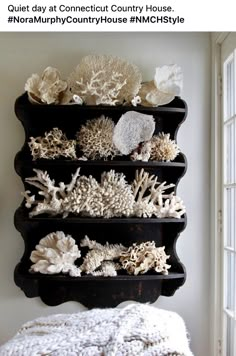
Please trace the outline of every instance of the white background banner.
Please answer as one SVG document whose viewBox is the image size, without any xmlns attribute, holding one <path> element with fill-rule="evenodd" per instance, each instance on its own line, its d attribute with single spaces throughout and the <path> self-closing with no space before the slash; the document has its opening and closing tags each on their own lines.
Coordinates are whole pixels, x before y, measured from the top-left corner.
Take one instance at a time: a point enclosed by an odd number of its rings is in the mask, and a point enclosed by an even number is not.
<svg viewBox="0 0 236 356">
<path fill-rule="evenodd" d="M 210 0 L 201 1 L 181 0 L 80 0 L 1 0 L 0 9 L 0 31 L 110 31 L 203 31 L 236 31 L 235 9 L 236 7 L 235 0 L 214 1 Z"/>
</svg>

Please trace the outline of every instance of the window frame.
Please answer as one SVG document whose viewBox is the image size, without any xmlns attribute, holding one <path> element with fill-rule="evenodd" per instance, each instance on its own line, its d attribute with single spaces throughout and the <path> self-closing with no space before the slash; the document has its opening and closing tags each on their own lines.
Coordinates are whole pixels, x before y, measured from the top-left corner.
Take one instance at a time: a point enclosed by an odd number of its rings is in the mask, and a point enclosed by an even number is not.
<svg viewBox="0 0 236 356">
<path fill-rule="evenodd" d="M 224 142 L 223 137 L 223 129 L 224 125 L 223 118 L 223 107 L 222 86 L 222 63 L 221 50 L 223 42 L 230 34 L 228 31 L 227 33 L 212 33 L 212 94 L 211 136 L 211 241 L 210 245 L 211 249 L 211 259 L 210 272 L 211 290 L 209 303 L 211 316 L 209 327 L 211 331 L 211 343 L 210 347 L 212 356 L 218 356 L 223 354 L 223 346 L 224 320 L 223 316 L 224 298 L 224 278 L 223 274 L 224 270 L 223 265 L 224 258 L 223 223 L 223 215 L 224 197 L 223 186 L 224 182 L 223 147 Z"/>
</svg>

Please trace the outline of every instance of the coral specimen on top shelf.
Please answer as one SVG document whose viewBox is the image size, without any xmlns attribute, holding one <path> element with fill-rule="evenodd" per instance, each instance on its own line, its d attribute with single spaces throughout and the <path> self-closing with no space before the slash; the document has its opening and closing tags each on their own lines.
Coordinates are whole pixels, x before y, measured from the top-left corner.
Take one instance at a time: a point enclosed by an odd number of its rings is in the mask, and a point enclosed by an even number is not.
<svg viewBox="0 0 236 356">
<path fill-rule="evenodd" d="M 114 129 L 113 141 L 115 145 L 120 152 L 125 155 L 129 154 L 138 147 L 141 142 L 150 140 L 152 136 L 155 129 L 155 123 L 154 119 L 152 115 L 148 115 L 133 111 L 129 111 L 124 114 L 120 118 Z"/>
<path fill-rule="evenodd" d="M 50 132 L 45 132 L 44 137 L 38 136 L 40 137 L 30 137 L 30 141 L 28 143 L 33 159 L 34 160 L 41 158 L 44 159 L 54 159 L 62 156 L 68 158 L 77 159 L 76 154 L 76 140 L 68 140 L 66 136 L 62 131 L 57 128 L 53 128 Z"/>
<path fill-rule="evenodd" d="M 71 213 L 84 216 L 109 218 L 122 216 L 129 217 L 135 216 L 144 218 L 155 216 L 159 218 L 168 217 L 180 218 L 185 212 L 185 208 L 181 199 L 175 196 L 173 192 L 168 194 L 162 194 L 167 190 L 175 186 L 172 184 L 166 185 L 166 182 L 161 183 L 157 181 L 157 177 L 150 175 L 142 169 L 141 171 L 136 170 L 134 182 L 128 184 L 123 173 L 116 173 L 113 169 L 108 172 L 103 172 L 101 176 L 101 182 L 99 183 L 91 176 L 79 176 L 80 167 L 72 177 L 71 183 L 65 185 L 62 181 L 56 186 L 55 181 L 50 179 L 49 175 L 45 172 L 35 169 L 36 177 L 25 178 L 27 183 L 34 186 L 39 189 L 38 195 L 44 200 L 36 200 L 34 195 L 30 196 L 31 192 L 27 190 L 23 193 L 26 200 L 25 205 L 28 209 L 34 206 L 30 213 L 30 217 L 46 213 L 52 215 L 62 215 L 66 217 Z"/>
<path fill-rule="evenodd" d="M 139 92 L 139 96 L 141 97 L 141 102 L 143 106 L 153 106 L 155 107 L 160 105 L 164 105 L 172 101 L 174 97 L 180 95 L 183 85 L 183 74 L 181 69 L 177 64 L 167 66 L 157 67 L 154 79 L 153 81 L 143 83 Z"/>
<path fill-rule="evenodd" d="M 131 101 L 137 94 L 141 85 L 141 74 L 139 70 L 135 65 L 131 64 L 124 60 L 119 58 L 107 55 L 88 55 L 81 60 L 74 72 L 72 72 L 68 79 L 69 86 L 72 94 L 78 95 L 86 105 L 113 105 L 122 104 L 126 102 L 130 103 Z"/>
<path fill-rule="evenodd" d="M 121 254 L 127 250 L 127 248 L 120 244 L 115 244 L 115 245 L 107 243 L 104 246 L 94 240 L 90 240 L 86 235 L 85 238 L 81 241 L 80 246 L 89 248 L 88 252 L 84 258 L 82 265 L 80 267 L 81 271 L 87 274 L 112 276 L 117 275 L 117 270 L 121 269 L 121 265 L 118 263 L 120 258 Z"/>
<path fill-rule="evenodd" d="M 168 270 L 171 266 L 166 263 L 167 259 L 171 256 L 166 255 L 165 250 L 164 252 L 165 247 L 156 247 L 154 240 L 153 242 L 147 241 L 149 242 L 144 242 L 140 244 L 135 243 L 131 246 L 126 251 L 122 252 L 120 259 L 121 264 L 123 269 L 127 270 L 128 273 L 136 275 L 140 274 L 144 274 L 153 269 L 156 272 L 164 274 L 168 274 Z"/>
<path fill-rule="evenodd" d="M 47 67 L 43 72 L 41 76 L 37 74 L 32 74 L 32 76 L 27 80 L 25 85 L 25 89 L 28 93 L 29 100 L 33 103 L 40 104 L 67 104 L 72 98 L 72 96 L 68 90 L 67 82 L 61 79 L 60 72 L 55 68 L 51 67 Z"/>
<path fill-rule="evenodd" d="M 114 127 L 114 123 L 111 118 L 107 118 L 103 114 L 101 117 L 87 121 L 85 125 L 82 125 L 80 129 L 76 135 L 77 141 L 84 155 L 88 158 L 93 160 L 100 159 L 107 159 L 109 156 L 111 159 L 115 156 L 119 154 L 118 150 L 115 146 L 112 139 L 113 135 Z"/>
<path fill-rule="evenodd" d="M 39 272 L 43 274 L 56 274 L 61 272 L 64 273 L 69 273 L 69 276 L 76 277 L 81 275 L 81 271 L 74 263 L 77 259 L 81 257 L 80 251 L 75 243 L 75 240 L 69 235 L 65 236 L 64 232 L 58 231 L 49 234 L 40 240 L 38 245 L 36 245 L 35 250 L 31 252 L 30 259 L 34 263 L 30 269 L 31 272 Z"/>
<path fill-rule="evenodd" d="M 165 134 L 162 132 L 157 135 L 154 135 L 151 140 L 151 153 L 150 158 L 151 160 L 160 161 L 172 161 L 176 158 L 180 151 L 180 150 L 175 141 L 170 139 L 170 134 Z"/>
</svg>

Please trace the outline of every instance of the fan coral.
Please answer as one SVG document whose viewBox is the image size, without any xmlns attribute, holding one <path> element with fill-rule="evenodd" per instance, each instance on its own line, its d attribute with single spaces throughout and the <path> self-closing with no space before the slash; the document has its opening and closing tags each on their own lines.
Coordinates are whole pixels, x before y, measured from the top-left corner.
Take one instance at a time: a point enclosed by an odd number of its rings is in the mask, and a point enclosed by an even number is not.
<svg viewBox="0 0 236 356">
<path fill-rule="evenodd" d="M 142 105 L 147 106 L 153 106 L 164 105 L 172 101 L 176 95 L 180 95 L 183 85 L 183 74 L 180 67 L 176 64 L 174 65 L 159 67 L 157 67 L 155 75 L 154 80 L 142 84 L 141 88 L 139 92 L 139 97 L 140 95 L 142 101 Z"/>
<path fill-rule="evenodd" d="M 125 61 L 119 58 L 107 55 L 90 55 L 83 58 L 76 68 L 74 72 L 71 73 L 68 80 L 70 87 L 72 93 L 80 96 L 87 105 L 111 105 L 122 104 L 126 102 L 130 103 L 133 98 L 137 95 L 141 84 L 141 74 L 139 70 L 136 66 Z"/>
<path fill-rule="evenodd" d="M 118 150 L 114 145 L 112 140 L 114 128 L 114 124 L 111 118 L 107 118 L 103 115 L 99 118 L 94 119 L 86 122 L 86 125 L 82 125 L 79 131 L 76 136 L 78 143 L 85 156 L 90 159 L 94 160 L 103 158 L 106 159 L 109 157 L 113 158 L 115 156 L 119 154 Z"/>
<path fill-rule="evenodd" d="M 34 161 L 39 158 L 48 159 L 53 159 L 57 158 L 61 156 L 68 158 L 76 159 L 76 140 L 68 140 L 66 136 L 62 131 L 57 128 L 53 128 L 49 133 L 45 132 L 44 138 L 40 136 L 38 137 L 30 137 L 30 141 L 28 143 Z"/>
<path fill-rule="evenodd" d="M 114 129 L 113 141 L 118 150 L 123 154 L 127 155 L 137 148 L 141 142 L 150 140 L 152 136 L 155 129 L 155 122 L 153 116 L 139 113 L 134 111 L 130 111 L 122 115 Z"/>
<path fill-rule="evenodd" d="M 170 134 L 164 134 L 163 132 L 156 135 L 154 135 L 151 140 L 151 154 L 150 158 L 151 160 L 162 161 L 173 161 L 176 157 L 179 154 L 180 150 L 175 141 L 170 139 Z"/>
<path fill-rule="evenodd" d="M 47 67 L 43 72 L 41 77 L 37 74 L 32 74 L 32 76 L 27 80 L 25 85 L 25 89 L 28 93 L 29 100 L 33 103 L 42 104 L 42 103 L 51 104 L 66 104 L 71 100 L 72 96 L 67 89 L 67 82 L 62 80 L 59 71 L 55 68 L 51 67 Z"/>
<path fill-rule="evenodd" d="M 121 269 L 121 266 L 117 263 L 112 262 L 119 259 L 122 253 L 128 250 L 123 245 L 119 244 L 112 245 L 107 242 L 105 245 L 102 245 L 93 240 L 90 240 L 86 235 L 85 238 L 81 241 L 80 246 L 83 247 L 88 247 L 90 251 L 86 255 L 82 264 L 80 267 L 81 271 L 89 274 L 100 275 L 104 275 L 108 276 L 109 270 L 111 276 L 116 275 L 116 270 Z M 114 263 L 107 263 L 108 261 Z"/>
<path fill-rule="evenodd" d="M 65 236 L 65 235 L 62 231 L 58 231 L 48 234 L 47 236 L 40 240 L 38 245 L 36 245 L 36 250 L 32 251 L 30 259 L 34 264 L 31 266 L 30 271 L 33 272 L 39 272 L 43 274 L 56 274 L 61 272 L 64 273 L 69 273 L 70 276 L 75 277 L 80 276 L 81 272 L 79 268 L 74 265 L 75 260 L 81 257 L 81 254 L 76 244 L 74 239 L 69 235 Z"/>
<path fill-rule="evenodd" d="M 120 260 L 122 268 L 126 269 L 128 273 L 136 275 L 140 274 L 144 274 L 153 269 L 154 270 L 159 273 L 168 274 L 168 270 L 171 266 L 165 263 L 169 257 L 164 251 L 165 247 L 156 247 L 154 241 L 149 241 L 144 243 L 138 244 L 134 243 L 129 249 L 121 254 Z"/>
</svg>

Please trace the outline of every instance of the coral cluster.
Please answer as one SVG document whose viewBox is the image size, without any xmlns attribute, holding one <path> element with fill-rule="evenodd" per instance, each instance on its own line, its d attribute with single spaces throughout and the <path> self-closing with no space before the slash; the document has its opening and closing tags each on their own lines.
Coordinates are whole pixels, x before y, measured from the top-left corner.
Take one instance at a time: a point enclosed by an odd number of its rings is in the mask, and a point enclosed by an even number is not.
<svg viewBox="0 0 236 356">
<path fill-rule="evenodd" d="M 150 158 L 151 160 L 162 161 L 172 161 L 176 158 L 180 151 L 180 150 L 175 141 L 170 139 L 170 134 L 165 134 L 162 132 L 157 135 L 154 135 L 151 140 L 151 149 Z"/>
<path fill-rule="evenodd" d="M 84 258 L 82 265 L 80 267 L 81 271 L 87 274 L 98 275 L 96 276 L 103 275 L 107 275 L 111 276 L 117 274 L 117 270 L 122 269 L 118 262 L 121 255 L 127 248 L 120 244 L 115 244 L 115 245 L 107 243 L 103 245 L 93 240 L 90 240 L 86 235 L 85 238 L 81 241 L 80 246 L 89 248 L 88 252 Z"/>
<path fill-rule="evenodd" d="M 114 144 L 113 141 L 114 122 L 110 118 L 106 118 L 103 114 L 101 117 L 87 121 L 85 125 L 82 125 L 80 129 L 76 135 L 77 141 L 84 155 L 88 158 L 94 160 L 104 158 L 102 159 L 107 159 L 108 157 L 112 158 L 120 153 Z"/>
<path fill-rule="evenodd" d="M 114 129 L 113 141 L 115 145 L 122 154 L 127 155 L 137 148 L 141 142 L 150 140 L 152 136 L 155 129 L 155 122 L 152 115 L 148 115 L 140 113 L 133 111 L 129 111 L 124 114 L 120 118 Z"/>
<path fill-rule="evenodd" d="M 156 247 L 154 240 L 151 242 L 149 241 L 139 244 L 134 243 L 133 245 L 129 247 L 127 251 L 122 252 L 120 259 L 121 264 L 123 269 L 127 270 L 128 273 L 136 275 L 141 274 L 146 274 L 149 270 L 153 270 L 159 273 L 168 274 L 168 270 L 171 266 L 166 263 L 167 259 L 171 256 L 166 255 L 165 250 L 164 252 L 165 247 Z"/>
<path fill-rule="evenodd" d="M 90 240 L 87 235 L 80 243 L 80 247 L 89 249 L 84 258 L 80 266 L 75 265 L 75 262 L 81 257 L 81 253 L 75 241 L 71 236 L 67 236 L 61 231 L 57 231 L 49 234 L 40 240 L 38 245 L 36 245 L 35 250 L 31 252 L 30 260 L 34 263 L 30 268 L 30 272 L 39 272 L 43 274 L 56 274 L 61 273 L 68 274 L 73 277 L 78 277 L 82 274 L 90 274 L 96 276 L 116 276 L 118 270 L 122 269 L 133 275 L 144 274 L 151 270 L 153 270 L 158 273 L 168 274 L 168 270 L 171 266 L 166 264 L 166 260 L 170 257 L 165 254 L 164 247 L 156 247 L 154 241 L 150 241 L 138 244 L 134 244 L 128 248 L 120 244 L 110 244 L 106 242 L 105 246 L 93 240 Z"/>
<path fill-rule="evenodd" d="M 138 67 L 120 58 L 109 55 L 90 55 L 83 57 L 75 69 L 69 76 L 67 80 L 62 80 L 59 71 L 55 68 L 51 67 L 47 67 L 41 76 L 37 74 L 33 74 L 27 81 L 25 85 L 25 89 L 28 93 L 29 99 L 32 103 L 43 104 L 67 104 L 71 102 L 88 105 L 132 105 L 155 106 L 167 104 L 173 100 L 176 95 L 180 95 L 183 84 L 183 74 L 180 67 L 176 64 L 167 66 L 157 67 L 155 75 L 152 81 L 141 83 L 142 79 L 141 74 Z"/>
<path fill-rule="evenodd" d="M 72 72 L 68 80 L 71 92 L 79 96 L 86 105 L 113 105 L 122 104 L 126 102 L 130 103 L 131 101 L 137 94 L 141 85 L 141 74 L 139 70 L 135 65 L 131 64 L 126 61 L 119 58 L 107 55 L 88 55 L 81 60 L 74 72 Z"/>
<path fill-rule="evenodd" d="M 158 67 L 157 66 L 155 75 L 154 80 L 142 84 L 141 88 L 139 92 L 139 96 L 141 97 L 141 102 L 143 106 L 154 106 L 164 105 L 172 101 L 176 95 L 180 95 L 182 89 L 183 83 L 183 74 L 181 68 L 176 64 L 174 65 Z"/>
<path fill-rule="evenodd" d="M 33 159 L 34 160 L 41 158 L 46 159 L 54 159 L 62 156 L 67 158 L 76 159 L 76 140 L 68 140 L 66 136 L 62 131 L 57 128 L 53 128 L 49 133 L 45 132 L 44 138 L 40 136 L 38 137 L 30 137 L 30 141 L 28 143 Z"/>
<path fill-rule="evenodd" d="M 67 104 L 71 99 L 71 95 L 67 89 L 68 87 L 66 81 L 62 80 L 59 71 L 55 68 L 51 67 L 47 67 L 43 72 L 41 76 L 37 74 L 33 74 L 27 81 L 25 85 L 25 89 L 28 93 L 29 100 L 33 103 L 42 104 Z"/>
<path fill-rule="evenodd" d="M 63 231 L 58 231 L 49 234 L 45 237 L 40 240 L 38 245 L 35 246 L 36 250 L 32 251 L 30 259 L 34 264 L 31 266 L 30 271 L 33 272 L 39 272 L 43 274 L 56 274 L 61 272 L 64 273 L 69 273 L 69 275 L 75 277 L 80 276 L 81 272 L 74 263 L 77 259 L 81 257 L 80 251 L 74 240 L 70 235 L 66 236 Z"/>
<path fill-rule="evenodd" d="M 134 216 L 143 217 L 148 217 L 155 216 L 159 218 L 168 217 L 180 218 L 185 212 L 185 208 L 182 200 L 173 193 L 163 194 L 166 190 L 174 187 L 174 184 L 166 185 L 166 182 L 161 183 L 157 181 L 157 177 L 150 175 L 142 169 L 141 171 L 136 170 L 134 182 L 128 184 L 123 173 L 116 173 L 113 169 L 108 172 L 103 172 L 100 183 L 96 179 L 91 176 L 88 177 L 79 175 L 80 169 L 79 167 L 76 172 L 72 176 L 71 182 L 67 185 L 61 181 L 56 187 L 54 180 L 51 180 L 47 172 L 35 169 L 36 177 L 25 178 L 27 183 L 37 188 L 39 197 L 44 198 L 40 200 L 35 200 L 35 195 L 31 195 L 30 191 L 26 190 L 23 194 L 26 200 L 25 206 L 28 208 L 34 206 L 30 213 L 30 217 L 46 213 L 52 215 L 63 215 L 63 217 L 67 217 L 69 213 L 79 214 L 83 216 L 111 218 L 114 217 L 130 217 Z"/>
</svg>

